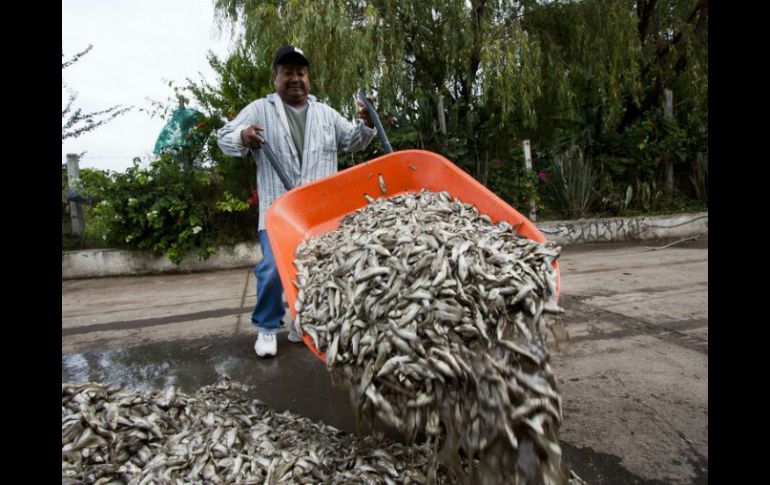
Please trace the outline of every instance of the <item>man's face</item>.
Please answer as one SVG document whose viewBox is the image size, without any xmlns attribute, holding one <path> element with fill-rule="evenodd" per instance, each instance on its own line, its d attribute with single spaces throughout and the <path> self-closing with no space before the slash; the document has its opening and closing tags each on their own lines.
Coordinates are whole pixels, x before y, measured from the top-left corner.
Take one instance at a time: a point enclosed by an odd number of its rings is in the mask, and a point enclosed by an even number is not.
<svg viewBox="0 0 770 485">
<path fill-rule="evenodd" d="M 277 66 L 274 72 L 274 84 L 276 91 L 284 102 L 295 106 L 303 105 L 306 101 L 310 91 L 310 84 L 307 66 L 303 66 L 292 64 L 282 64 Z"/>
</svg>

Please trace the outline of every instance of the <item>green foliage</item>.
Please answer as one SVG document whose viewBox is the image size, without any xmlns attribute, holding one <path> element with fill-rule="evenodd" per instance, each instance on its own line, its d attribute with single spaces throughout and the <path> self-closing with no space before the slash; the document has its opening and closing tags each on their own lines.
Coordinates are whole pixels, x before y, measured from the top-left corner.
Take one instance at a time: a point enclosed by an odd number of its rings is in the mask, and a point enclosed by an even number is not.
<svg viewBox="0 0 770 485">
<path fill-rule="evenodd" d="M 178 265 L 187 251 L 195 251 L 200 258 L 205 258 L 214 252 L 213 238 L 208 225 L 209 211 L 203 202 L 211 192 L 211 180 L 206 170 L 182 170 L 178 161 L 164 154 L 150 164 L 150 168 L 142 168 L 136 163 L 124 173 L 114 174 L 109 194 L 94 208 L 95 216 L 104 224 L 106 241 L 114 246 L 127 247 L 151 251 L 158 255 L 165 255 Z"/>
<path fill-rule="evenodd" d="M 590 160 L 585 158 L 581 147 L 574 146 L 553 157 L 547 178 L 546 189 L 546 202 L 550 208 L 556 210 L 568 218 L 581 218 L 587 216 L 597 196 L 595 186 L 597 178 Z"/>
<path fill-rule="evenodd" d="M 661 168 L 661 162 L 667 159 L 673 161 L 676 165 L 680 165 L 688 158 L 687 147 L 687 134 L 678 124 L 676 119 L 663 116 L 659 110 L 653 112 L 650 117 L 639 120 L 633 124 L 622 133 L 609 133 L 594 146 L 594 151 L 600 153 L 598 157 L 607 170 L 617 179 L 629 182 L 637 178 L 652 178 Z"/>
<path fill-rule="evenodd" d="M 242 33 L 243 42 L 239 45 L 248 46 L 249 58 L 256 64 L 266 67 L 269 74 L 274 52 L 280 45 L 295 44 L 303 48 L 311 63 L 311 78 L 313 89 L 322 99 L 327 100 L 334 106 L 349 105 L 346 113 L 351 114 L 354 93 L 357 87 L 370 85 L 361 81 L 374 75 L 377 59 L 374 47 L 382 41 L 376 38 L 374 21 L 376 13 L 371 6 L 355 2 L 324 1 L 320 2 L 309 2 L 294 0 L 275 2 L 248 1 L 242 2 L 217 1 L 214 6 L 223 27 L 229 25 L 235 30 L 239 23 L 243 28 Z"/>
<path fill-rule="evenodd" d="M 293 42 L 304 49 L 312 64 L 310 74 L 315 94 L 344 114 L 351 115 L 353 93 L 362 86 L 378 94 L 378 109 L 383 119 L 392 115 L 398 122 L 386 126 L 394 149 L 421 148 L 441 153 L 507 199 L 521 201 L 532 176 L 514 167 L 521 158 L 511 156 L 523 139 L 531 139 L 542 166 L 573 145 L 580 145 L 596 170 L 614 183 L 601 185 L 600 199 L 614 199 L 612 212 L 622 211 L 627 189 L 638 181 L 659 186 L 663 162 L 673 161 L 679 193 L 689 192 L 692 161 L 707 147 L 708 107 L 708 4 L 697 0 L 651 1 L 647 0 L 538 2 L 533 0 L 499 2 L 444 0 L 437 2 L 372 0 L 322 0 L 310 3 L 288 0 L 265 3 L 254 0 L 217 0 L 214 6 L 223 28 L 240 31 L 254 58 L 265 65 L 277 46 Z M 378 140 L 366 152 L 340 158 L 343 167 L 383 154 Z M 675 117 L 667 120 L 661 113 L 664 87 L 674 90 Z M 489 164 L 495 159 L 504 160 L 507 168 Z M 227 93 L 237 93 L 229 76 Z M 447 130 L 440 130 L 441 113 Z"/>
<path fill-rule="evenodd" d="M 651 182 L 637 181 L 636 186 L 635 194 L 638 194 L 631 200 L 636 203 L 636 207 L 647 213 L 656 212 L 660 210 L 664 207 L 665 195 L 663 191 L 657 185 L 654 180 Z"/>
<path fill-rule="evenodd" d="M 237 199 L 229 192 L 225 191 L 223 195 L 224 199 L 216 203 L 216 208 L 223 212 L 241 212 L 246 211 L 251 207 L 247 202 Z"/>
<path fill-rule="evenodd" d="M 697 207 L 707 202 L 708 102 L 708 8 L 702 0 L 597 0 L 542 2 L 534 0 L 464 1 L 320 0 L 314 3 L 297 0 L 215 0 L 214 5 L 221 27 L 238 33 L 233 51 L 223 59 L 209 52 L 208 61 L 220 78 L 213 83 L 188 79 L 184 87 L 168 83 L 175 96 L 168 103 L 156 103 L 154 114 L 165 116 L 177 106 L 176 95 L 182 95 L 207 117 L 196 129 L 196 145 L 180 152 L 165 154 L 144 170 L 136 166 L 122 174 L 87 175 L 97 208 L 86 208 L 87 234 L 100 235 L 106 243 L 157 251 L 177 260 L 186 249 L 205 257 L 213 245 L 255 238 L 258 207 L 247 203 L 255 187 L 255 165 L 249 157 L 224 157 L 216 143 L 216 130 L 251 102 L 273 91 L 271 61 L 276 48 L 287 43 L 301 46 L 311 61 L 310 77 L 313 94 L 349 118 L 355 117 L 354 93 L 362 88 L 377 95 L 377 108 L 394 149 L 422 148 L 444 155 L 522 212 L 534 198 L 542 211 L 581 218 L 593 212 L 614 215 Z M 339 155 L 341 169 L 385 153 L 377 138 L 365 152 Z M 662 196 L 664 169 L 667 161 L 674 162 L 675 189 L 672 197 Z M 521 140 L 532 140 L 535 170 L 524 170 Z M 670 119 L 662 114 L 664 88 L 674 92 L 674 116 Z M 68 221 L 66 204 L 62 204 L 62 219 Z"/>
<path fill-rule="evenodd" d="M 629 185 L 624 192 L 622 185 L 618 187 L 606 171 L 601 171 L 598 176 L 597 197 L 597 209 L 604 215 L 610 214 L 619 215 L 623 214 L 627 207 L 633 194 L 633 190 Z"/>
<path fill-rule="evenodd" d="M 215 245 L 230 244 L 256 238 L 257 207 L 247 202 L 248 192 L 234 194 L 225 188 L 230 186 L 222 176 L 218 167 L 186 167 L 178 157 L 168 153 L 162 155 L 146 168 L 140 166 L 138 160 L 124 173 L 112 173 L 91 169 L 81 169 L 80 191 L 91 197 L 91 205 L 83 205 L 86 228 L 83 239 L 69 235 L 69 205 L 63 196 L 66 185 L 66 165 L 62 169 L 62 203 L 63 249 L 74 249 L 86 247 L 118 247 L 151 251 L 158 255 L 165 255 L 175 263 L 181 262 L 187 251 L 193 251 L 202 259 L 212 254 Z"/>
<path fill-rule="evenodd" d="M 494 159 L 489 167 L 487 187 L 512 206 L 523 213 L 529 209 L 529 200 L 534 200 L 536 204 L 541 200 L 537 190 L 538 186 L 537 174 L 532 170 L 526 169 L 519 160 L 512 160 L 506 161 Z"/>
<path fill-rule="evenodd" d="M 100 219 L 93 217 L 95 205 L 105 199 L 105 194 L 109 193 L 111 181 L 109 172 L 90 168 L 81 168 L 79 172 L 80 178 L 72 187 L 85 197 L 90 197 L 90 205 L 83 204 L 82 208 L 85 221 L 85 231 L 82 238 L 78 238 L 69 234 L 71 229 L 70 212 L 70 205 L 65 196 L 65 191 L 69 185 L 66 164 L 62 164 L 62 217 L 63 249 L 80 249 L 86 247 L 102 247 L 106 244 L 103 236 L 105 229 Z"/>
<path fill-rule="evenodd" d="M 258 55 L 245 41 L 241 40 L 225 60 L 219 58 L 211 52 L 207 57 L 210 65 L 219 77 L 219 84 L 215 86 L 204 80 L 198 82 L 188 79 L 187 88 L 200 106 L 202 111 L 208 113 L 210 117 L 225 118 L 229 119 L 233 117 L 251 102 L 273 92 L 272 72 L 271 59 Z"/>
</svg>

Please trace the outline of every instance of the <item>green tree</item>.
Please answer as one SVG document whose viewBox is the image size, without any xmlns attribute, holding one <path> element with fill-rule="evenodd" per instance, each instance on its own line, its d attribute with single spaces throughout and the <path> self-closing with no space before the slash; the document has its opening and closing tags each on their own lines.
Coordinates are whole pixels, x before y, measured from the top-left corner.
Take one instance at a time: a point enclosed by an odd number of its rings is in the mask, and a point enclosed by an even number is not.
<svg viewBox="0 0 770 485">
<path fill-rule="evenodd" d="M 707 144 L 707 63 L 708 5 L 706 0 L 633 0 L 537 1 L 441 0 L 434 2 L 383 0 L 322 0 L 310 3 L 294 0 L 216 0 L 215 9 L 222 28 L 238 32 L 254 63 L 268 73 L 272 53 L 277 46 L 290 43 L 304 47 L 312 65 L 313 92 L 344 114 L 352 115 L 352 95 L 363 86 L 377 93 L 380 115 L 398 120 L 389 126 L 395 149 L 417 147 L 442 153 L 500 194 L 532 190 L 531 175 L 513 168 L 520 159 L 520 140 L 531 139 L 536 150 L 536 168 L 546 170 L 552 159 L 578 144 L 588 165 L 597 164 L 596 171 L 618 179 L 618 191 L 637 176 L 658 177 L 658 171 L 649 169 L 658 157 L 673 157 L 683 172 Z M 677 108 L 674 125 L 661 119 L 662 89 L 674 89 Z M 376 142 L 361 157 L 375 156 L 383 150 Z"/>
<path fill-rule="evenodd" d="M 250 102 L 271 92 L 272 88 L 270 61 L 257 58 L 252 51 L 241 42 L 224 60 L 211 53 L 207 54 L 209 63 L 218 76 L 217 82 L 212 83 L 204 79 L 196 80 L 188 78 L 184 86 L 168 83 L 174 94 L 164 103 L 156 101 L 150 115 L 167 117 L 177 105 L 178 96 L 183 96 L 184 100 L 206 116 L 196 128 L 195 145 L 187 151 L 192 159 L 192 172 L 206 175 L 209 181 L 208 191 L 197 193 L 195 201 L 188 199 L 187 204 L 196 203 L 203 207 L 205 217 L 201 218 L 203 230 L 210 235 L 215 244 L 231 244 L 256 238 L 258 221 L 258 206 L 255 199 L 256 183 L 256 168 L 252 156 L 240 157 L 224 156 L 216 142 L 216 131 L 223 126 L 226 119 L 231 119 Z M 178 154 L 165 153 L 166 164 L 179 158 Z M 206 198 L 198 200 L 202 195 Z"/>
</svg>

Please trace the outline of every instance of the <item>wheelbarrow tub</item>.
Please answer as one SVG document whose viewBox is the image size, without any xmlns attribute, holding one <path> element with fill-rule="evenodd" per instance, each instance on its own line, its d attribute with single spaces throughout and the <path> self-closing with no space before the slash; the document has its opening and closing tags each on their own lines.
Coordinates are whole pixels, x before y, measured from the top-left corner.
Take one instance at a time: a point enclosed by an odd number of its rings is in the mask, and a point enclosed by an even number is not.
<svg viewBox="0 0 770 485">
<path fill-rule="evenodd" d="M 538 242 L 545 242 L 546 238 L 532 222 L 469 175 L 441 155 L 423 150 L 404 150 L 387 154 L 294 189 L 274 201 L 266 214 L 266 229 L 291 314 L 295 317 L 294 303 L 299 292 L 294 283 L 296 272 L 294 261 L 297 247 L 305 239 L 336 229 L 344 216 L 367 205 L 366 194 L 374 198 L 395 196 L 400 194 L 418 192 L 423 189 L 436 192 L 445 191 L 464 202 L 474 204 L 482 214 L 487 214 L 494 222 L 505 221 L 513 225 L 520 224 L 518 232 L 529 239 Z M 318 358 L 325 362 L 325 355 L 315 348 L 310 337 L 306 334 L 302 339 Z M 383 195 L 379 183 L 380 174 L 384 179 L 387 192 Z M 557 297 L 560 284 L 558 261 L 553 263 L 557 273 Z"/>
</svg>

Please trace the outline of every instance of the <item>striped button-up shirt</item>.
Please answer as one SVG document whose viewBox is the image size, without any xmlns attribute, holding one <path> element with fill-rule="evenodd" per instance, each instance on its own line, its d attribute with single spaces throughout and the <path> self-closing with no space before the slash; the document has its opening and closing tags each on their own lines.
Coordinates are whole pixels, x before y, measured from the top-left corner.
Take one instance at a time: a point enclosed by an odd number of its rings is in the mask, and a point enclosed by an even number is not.
<svg viewBox="0 0 770 485">
<path fill-rule="evenodd" d="M 337 150 L 341 149 L 351 152 L 366 148 L 376 133 L 375 129 L 368 127 L 360 121 L 355 125 L 347 120 L 331 107 L 316 101 L 315 96 L 309 95 L 302 160 L 300 162 L 296 148 L 292 140 L 283 102 L 277 92 L 252 102 L 233 119 L 217 132 L 218 144 L 225 154 L 233 156 L 245 156 L 249 150 L 241 141 L 241 130 L 257 123 L 266 129 L 259 133 L 269 144 L 294 187 L 301 185 L 337 172 L 338 168 Z M 265 229 L 265 215 L 271 203 L 287 191 L 263 152 L 259 150 L 256 155 L 257 171 L 257 184 L 259 199 L 259 230 Z"/>
</svg>

